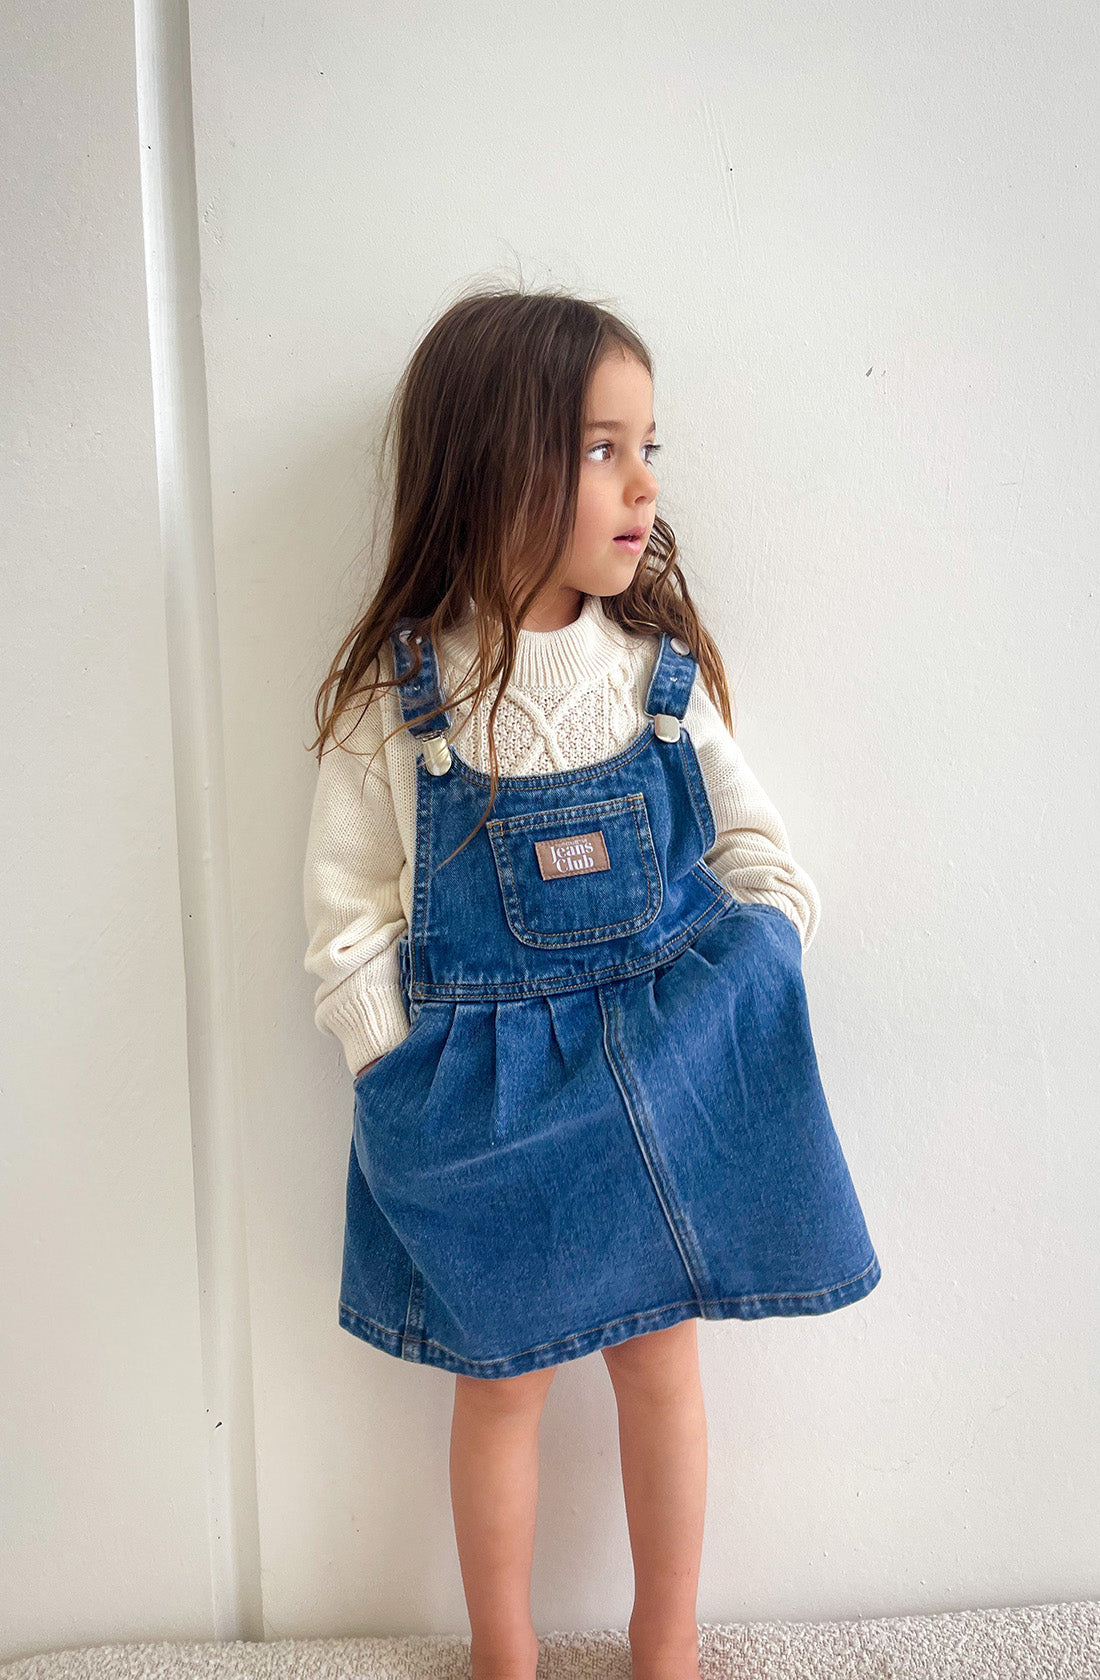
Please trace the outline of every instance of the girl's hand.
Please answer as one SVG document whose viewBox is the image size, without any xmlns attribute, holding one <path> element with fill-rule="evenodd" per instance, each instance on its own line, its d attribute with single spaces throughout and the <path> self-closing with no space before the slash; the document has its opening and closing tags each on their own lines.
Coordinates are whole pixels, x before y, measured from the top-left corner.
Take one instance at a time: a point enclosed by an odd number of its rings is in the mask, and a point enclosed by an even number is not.
<svg viewBox="0 0 1100 1680">
<path fill-rule="evenodd" d="M 369 1067 L 373 1066 L 375 1062 L 381 1059 L 381 1057 L 377 1057 L 367 1063 L 356 1073 L 354 1077 L 356 1081 L 366 1072 Z"/>
</svg>

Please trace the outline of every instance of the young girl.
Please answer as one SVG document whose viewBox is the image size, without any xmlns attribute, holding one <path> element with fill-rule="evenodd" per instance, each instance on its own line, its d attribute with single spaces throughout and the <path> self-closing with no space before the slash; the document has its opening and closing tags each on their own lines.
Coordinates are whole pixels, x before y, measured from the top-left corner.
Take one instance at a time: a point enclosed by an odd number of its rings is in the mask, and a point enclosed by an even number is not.
<svg viewBox="0 0 1100 1680">
<path fill-rule="evenodd" d="M 563 293 L 491 291 L 464 296 L 423 337 L 395 393 L 396 472 L 387 566 L 369 609 L 344 640 L 317 699 L 319 772 L 305 861 L 305 905 L 318 1027 L 338 1037 L 356 1084 L 338 1323 L 389 1355 L 455 1373 L 449 1489 L 471 1632 L 471 1680 L 533 1680 L 539 1650 L 529 1606 L 541 1410 L 556 1365 L 600 1349 L 614 1387 L 635 1589 L 629 1632 L 634 1680 L 698 1680 L 696 1602 L 704 1514 L 707 1438 L 697 1359 L 696 1320 L 827 1313 L 868 1295 L 881 1273 L 820 1083 L 800 963 L 820 916 L 816 887 L 791 856 L 784 825 L 734 742 L 721 655 L 690 602 L 672 529 L 658 514 L 651 360 L 638 335 L 605 308 Z"/>
</svg>

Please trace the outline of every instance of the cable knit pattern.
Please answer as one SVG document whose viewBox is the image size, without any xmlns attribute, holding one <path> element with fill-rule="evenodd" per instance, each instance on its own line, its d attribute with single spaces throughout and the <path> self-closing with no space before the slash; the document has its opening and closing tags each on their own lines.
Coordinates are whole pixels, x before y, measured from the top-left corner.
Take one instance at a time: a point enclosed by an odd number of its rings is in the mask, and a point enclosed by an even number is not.
<svg viewBox="0 0 1100 1680">
<path fill-rule="evenodd" d="M 637 677 L 626 652 L 604 671 L 602 681 L 589 673 L 566 686 L 517 688 L 513 680 L 501 703 L 494 722 L 499 773 L 511 776 L 552 773 L 598 761 L 625 747 L 639 733 L 638 706 L 635 693 Z M 489 712 L 498 688 L 494 683 L 471 717 L 469 703 L 452 708 L 456 724 L 449 738 L 461 757 L 476 768 L 489 773 Z"/>
<path fill-rule="evenodd" d="M 327 745 L 320 763 L 305 854 L 304 905 L 309 942 L 303 965 L 316 979 L 315 1024 L 340 1040 L 351 1072 L 397 1045 L 409 1030 L 395 943 L 411 916 L 418 748 L 403 728 L 379 751 L 381 740 L 402 722 L 396 690 L 386 690 L 358 716 L 354 711 L 338 725 L 339 746 Z M 600 761 L 627 746 L 647 725 L 644 704 L 659 644 L 656 635 L 632 636 L 604 615 L 601 597 L 588 595 L 575 622 L 554 631 L 519 630 L 515 668 L 494 722 L 499 776 L 555 773 Z M 821 905 L 813 882 L 792 857 L 784 825 L 697 676 L 682 723 L 694 746 L 716 820 L 716 842 L 705 861 L 738 900 L 773 903 L 790 917 L 806 950 L 818 926 Z M 452 698 L 471 682 L 477 647 L 473 612 L 438 642 L 441 677 L 454 722 L 448 734 L 452 752 L 478 770 L 489 773 L 488 718 L 495 686 L 476 708 Z M 383 674 L 393 677 L 388 647 L 383 657 Z"/>
</svg>

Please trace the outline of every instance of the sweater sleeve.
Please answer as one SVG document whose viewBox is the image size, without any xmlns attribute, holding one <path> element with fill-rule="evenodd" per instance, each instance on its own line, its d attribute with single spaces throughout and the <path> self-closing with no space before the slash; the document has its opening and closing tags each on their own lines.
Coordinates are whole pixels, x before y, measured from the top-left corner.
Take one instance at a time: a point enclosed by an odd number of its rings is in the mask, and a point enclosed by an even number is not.
<svg viewBox="0 0 1100 1680">
<path fill-rule="evenodd" d="M 341 744 L 327 742 L 320 761 L 305 855 L 303 892 L 308 944 L 303 967 L 318 978 L 315 999 L 315 1025 L 340 1040 L 351 1073 L 395 1047 L 410 1031 L 401 980 L 397 941 L 407 925 L 398 888 L 405 859 L 383 752 L 367 763 L 382 737 L 376 706 L 371 704 L 350 734 L 343 719 L 336 725 Z"/>
<path fill-rule="evenodd" d="M 704 860 L 737 900 L 773 904 L 791 919 L 800 934 L 803 952 L 810 946 L 820 919 L 820 899 L 813 881 L 793 858 L 784 822 L 749 766 L 702 682 L 696 679 L 683 721 L 694 745 L 716 822 L 716 841 Z"/>
</svg>

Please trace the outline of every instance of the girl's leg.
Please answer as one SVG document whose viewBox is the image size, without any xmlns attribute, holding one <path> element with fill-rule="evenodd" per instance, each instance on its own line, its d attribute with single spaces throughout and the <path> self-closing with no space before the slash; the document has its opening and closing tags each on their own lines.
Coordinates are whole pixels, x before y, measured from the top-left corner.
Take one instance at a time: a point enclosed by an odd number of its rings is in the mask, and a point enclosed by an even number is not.
<svg viewBox="0 0 1100 1680">
<path fill-rule="evenodd" d="M 690 1319 L 602 1350 L 615 1392 L 618 1414 L 621 1465 L 636 1588 L 629 1628 L 633 1680 L 698 1680 L 697 1595 L 706 1499 L 707 1431 L 697 1352 L 697 1320 Z"/>
<path fill-rule="evenodd" d="M 450 1482 L 456 1539 L 471 1631 L 471 1680 L 534 1680 L 538 1658 L 538 1640 L 530 1615 L 530 1587 L 537 1505 L 539 1427 L 543 1405 L 555 1370 L 553 1366 L 509 1378 L 485 1379 L 456 1374 L 450 1457 Z"/>
</svg>

